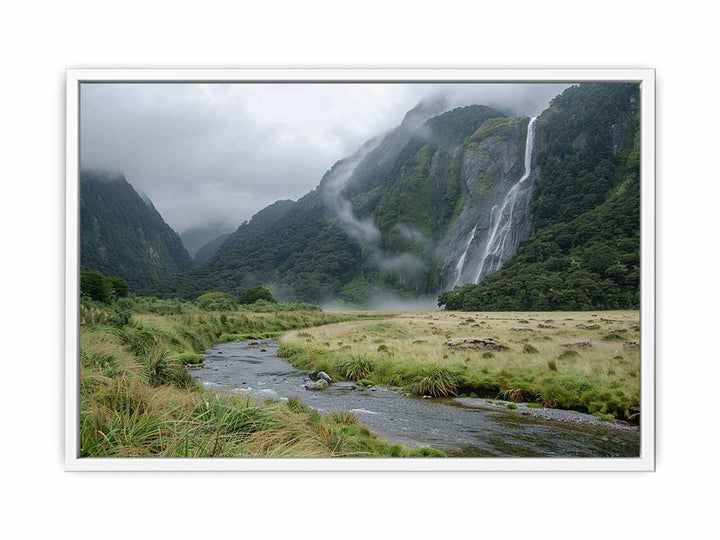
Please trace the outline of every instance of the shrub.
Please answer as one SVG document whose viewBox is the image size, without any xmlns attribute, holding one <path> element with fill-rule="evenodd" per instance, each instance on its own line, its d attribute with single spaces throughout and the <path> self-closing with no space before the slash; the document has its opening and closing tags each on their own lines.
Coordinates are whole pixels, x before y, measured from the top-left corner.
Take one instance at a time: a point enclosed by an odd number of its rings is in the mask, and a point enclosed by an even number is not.
<svg viewBox="0 0 720 540">
<path fill-rule="evenodd" d="M 607 341 L 622 341 L 626 339 L 624 335 L 620 333 L 614 332 L 612 332 L 602 337 L 602 340 Z"/>
<path fill-rule="evenodd" d="M 409 455 L 411 457 L 446 457 L 447 455 L 446 453 L 440 450 L 430 447 L 423 447 L 423 448 L 411 451 Z"/>
<path fill-rule="evenodd" d="M 124 298 L 128 296 L 129 291 L 129 287 L 126 281 L 122 277 L 118 276 L 107 278 L 114 292 L 114 296 L 118 298 Z"/>
<path fill-rule="evenodd" d="M 261 286 L 257 286 L 246 290 L 240 297 L 239 300 L 241 304 L 252 304 L 259 300 L 263 300 L 269 302 L 275 302 L 275 300 L 270 292 L 267 288 Z"/>
<path fill-rule="evenodd" d="M 183 352 L 178 355 L 177 359 L 184 365 L 196 365 L 201 364 L 204 360 L 204 356 L 193 352 Z"/>
<path fill-rule="evenodd" d="M 113 288 L 111 283 L 101 272 L 95 271 L 88 271 L 82 270 L 80 278 L 80 285 L 81 295 L 86 296 L 97 302 L 106 303 L 110 303 L 113 298 Z"/>
<path fill-rule="evenodd" d="M 199 296 L 196 301 L 197 306 L 204 311 L 232 311 L 236 309 L 238 301 L 234 296 L 228 293 L 216 291 L 210 291 Z"/>
</svg>

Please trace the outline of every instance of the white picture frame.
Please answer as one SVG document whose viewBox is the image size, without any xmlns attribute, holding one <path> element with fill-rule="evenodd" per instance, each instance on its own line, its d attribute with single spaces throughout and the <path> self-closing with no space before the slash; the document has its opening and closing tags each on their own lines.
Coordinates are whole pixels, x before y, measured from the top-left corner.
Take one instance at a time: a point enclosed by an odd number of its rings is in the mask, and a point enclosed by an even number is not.
<svg viewBox="0 0 720 540">
<path fill-rule="evenodd" d="M 65 339 L 65 468 L 70 471 L 653 471 L 655 467 L 655 81 L 654 69 L 69 69 L 66 75 L 66 267 L 65 300 L 66 316 Z M 640 377 L 642 417 L 640 423 L 640 455 L 636 458 L 474 458 L 305 458 L 79 458 L 79 184 L 79 87 L 84 82 L 293 82 L 420 82 L 431 83 L 468 82 L 591 82 L 639 82 L 641 101 L 641 363 Z"/>
</svg>

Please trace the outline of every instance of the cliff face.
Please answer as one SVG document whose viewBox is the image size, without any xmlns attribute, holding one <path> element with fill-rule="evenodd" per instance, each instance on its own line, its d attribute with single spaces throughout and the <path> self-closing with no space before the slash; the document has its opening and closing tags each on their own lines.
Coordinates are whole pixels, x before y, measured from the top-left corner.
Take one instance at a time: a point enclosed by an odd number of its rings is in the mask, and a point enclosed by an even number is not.
<svg viewBox="0 0 720 540">
<path fill-rule="evenodd" d="M 481 127 L 461 149 L 462 153 L 460 172 L 464 194 L 460 206 L 460 210 L 441 246 L 439 281 L 439 288 L 447 289 L 460 284 L 473 283 L 499 266 L 512 256 L 519 242 L 527 236 L 530 229 L 529 202 L 533 184 L 537 177 L 536 171 L 519 187 L 514 207 L 504 209 L 511 219 L 509 235 L 501 257 L 481 270 L 486 249 L 494 228 L 498 223 L 505 199 L 524 173 L 523 154 L 525 150 L 528 118 L 515 118 L 490 120 Z"/>
<path fill-rule="evenodd" d="M 192 262 L 179 237 L 165 221 L 149 200 L 144 200 L 126 180 L 124 176 L 82 171 L 80 185 L 80 217 L 81 267 L 88 270 L 98 270 L 108 275 L 123 277 L 133 289 L 145 287 L 156 281 L 186 271 L 192 267 Z"/>
<path fill-rule="evenodd" d="M 480 310 L 557 310 L 637 308 L 639 304 L 640 190 L 639 88 L 637 84 L 593 83 L 571 87 L 553 100 L 549 108 L 538 117 L 532 163 L 533 188 L 527 201 L 531 227 L 518 231 L 527 238 L 502 266 L 475 285 L 468 285 L 440 295 L 439 302 L 451 309 Z"/>
</svg>

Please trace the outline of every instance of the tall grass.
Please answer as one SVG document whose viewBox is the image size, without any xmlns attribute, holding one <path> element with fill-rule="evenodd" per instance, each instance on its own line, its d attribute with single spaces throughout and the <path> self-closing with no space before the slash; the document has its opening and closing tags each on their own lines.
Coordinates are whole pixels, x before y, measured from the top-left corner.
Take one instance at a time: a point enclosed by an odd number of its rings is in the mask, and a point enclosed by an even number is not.
<svg viewBox="0 0 720 540">
<path fill-rule="evenodd" d="M 277 401 L 255 402 L 251 399 L 230 394 L 210 392 L 197 387 L 184 366 L 203 359 L 198 353 L 209 347 L 225 334 L 259 334 L 354 320 L 359 318 L 351 315 L 333 315 L 315 311 L 271 314 L 237 313 L 230 312 L 222 314 L 186 313 L 169 315 L 137 314 L 129 325 L 104 324 L 97 315 L 92 322 L 81 326 L 80 432 L 82 457 L 222 457 L 245 456 L 289 457 L 376 456 L 417 456 L 420 452 L 382 441 L 357 422 L 352 412 L 336 412 L 325 417 L 294 399 L 287 403 Z M 426 454 L 435 455 L 432 450 L 423 450 Z"/>
<path fill-rule="evenodd" d="M 584 411 L 634 421 L 639 421 L 639 350 L 623 346 L 619 338 L 602 339 L 623 327 L 623 339 L 638 340 L 637 311 L 595 313 L 582 312 L 524 313 L 479 313 L 458 315 L 450 312 L 407 313 L 383 322 L 353 321 L 305 330 L 302 338 L 291 331 L 280 337 L 281 352 L 292 364 L 305 369 L 323 369 L 334 377 L 356 380 L 361 376 L 379 384 L 403 387 L 412 394 L 439 397 L 460 393 L 487 397 L 512 396 L 512 400 L 534 400 L 547 406 Z M 453 349 L 444 344 L 449 338 L 493 337 L 509 348 L 502 351 L 484 351 L 480 349 Z M 562 345 L 579 341 L 592 343 L 580 351 Z M 527 332 L 517 332 L 518 324 L 529 324 Z M 552 319 L 553 324 L 538 324 Z"/>
<path fill-rule="evenodd" d="M 425 370 L 420 374 L 416 375 L 410 387 L 411 392 L 415 395 L 420 396 L 442 397 L 457 396 L 457 391 L 459 384 L 459 379 L 457 374 L 439 366 L 435 366 Z"/>
</svg>

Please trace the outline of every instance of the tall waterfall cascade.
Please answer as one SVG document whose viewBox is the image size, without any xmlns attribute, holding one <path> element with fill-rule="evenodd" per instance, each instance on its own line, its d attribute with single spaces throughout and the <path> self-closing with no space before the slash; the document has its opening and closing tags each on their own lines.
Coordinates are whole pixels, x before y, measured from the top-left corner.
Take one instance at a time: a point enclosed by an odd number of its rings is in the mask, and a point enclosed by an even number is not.
<svg viewBox="0 0 720 540">
<path fill-rule="evenodd" d="M 454 271 L 453 287 L 465 283 L 477 283 L 483 278 L 497 271 L 513 254 L 519 242 L 527 231 L 527 217 L 529 210 L 531 182 L 527 182 L 532 172 L 532 158 L 535 135 L 535 125 L 537 117 L 532 117 L 528 123 L 524 159 L 524 171 L 521 177 L 507 192 L 502 200 L 492 206 L 489 218 L 485 223 L 486 228 L 482 234 L 477 222 L 468 236 L 462 253 L 458 259 Z M 477 236 L 480 242 L 474 242 Z M 482 242 L 483 233 L 486 241 Z M 468 266 L 473 263 L 477 266 Z"/>
</svg>

